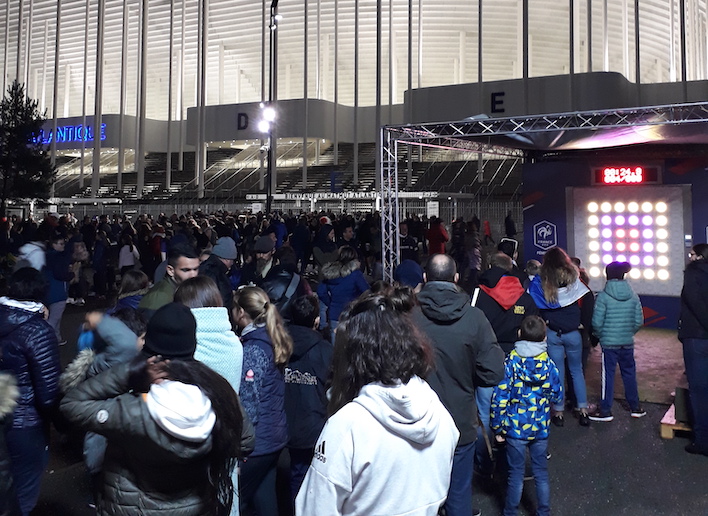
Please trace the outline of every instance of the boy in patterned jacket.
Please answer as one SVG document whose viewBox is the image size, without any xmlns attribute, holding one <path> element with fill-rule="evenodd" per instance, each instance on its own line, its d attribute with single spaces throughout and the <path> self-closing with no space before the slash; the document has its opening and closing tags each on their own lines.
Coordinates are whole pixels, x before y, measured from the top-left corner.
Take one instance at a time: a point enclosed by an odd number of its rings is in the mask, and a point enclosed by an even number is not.
<svg viewBox="0 0 708 516">
<path fill-rule="evenodd" d="M 505 504 L 503 516 L 516 516 L 522 495 L 527 447 L 530 455 L 532 471 L 535 479 L 538 505 L 536 515 L 548 516 L 550 512 L 550 492 L 547 467 L 547 453 L 551 406 L 562 401 L 562 388 L 557 367 L 549 357 L 547 351 L 545 322 L 539 316 L 530 316 L 523 319 L 519 332 L 520 340 L 515 343 L 515 348 L 505 359 L 505 379 L 494 388 L 491 405 L 491 426 L 498 442 L 506 442 L 506 452 L 509 471 Z"/>
</svg>

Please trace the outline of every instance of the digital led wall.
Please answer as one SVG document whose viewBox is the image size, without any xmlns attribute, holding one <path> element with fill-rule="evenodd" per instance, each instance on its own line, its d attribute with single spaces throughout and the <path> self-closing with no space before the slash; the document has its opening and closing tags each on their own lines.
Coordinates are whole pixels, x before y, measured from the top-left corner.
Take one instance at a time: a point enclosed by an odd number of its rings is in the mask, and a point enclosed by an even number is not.
<svg viewBox="0 0 708 516">
<path fill-rule="evenodd" d="M 690 226 L 686 221 L 690 201 L 683 186 L 598 186 L 590 188 L 572 188 L 569 214 L 573 236 L 568 240 L 574 243 L 573 254 L 581 259 L 582 264 L 590 276 L 590 287 L 594 290 L 602 290 L 605 282 L 605 266 L 614 261 L 625 261 L 633 265 L 629 277 L 635 291 L 640 294 L 673 296 L 680 294 L 685 258 L 684 228 Z"/>
</svg>

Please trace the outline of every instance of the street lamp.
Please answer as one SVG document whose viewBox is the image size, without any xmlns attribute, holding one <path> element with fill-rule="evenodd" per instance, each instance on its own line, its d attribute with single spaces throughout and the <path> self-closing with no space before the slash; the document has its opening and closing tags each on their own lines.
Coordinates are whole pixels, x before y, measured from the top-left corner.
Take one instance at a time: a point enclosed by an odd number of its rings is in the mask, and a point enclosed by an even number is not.
<svg viewBox="0 0 708 516">
<path fill-rule="evenodd" d="M 268 103 L 263 106 L 263 127 L 268 134 L 267 155 L 267 175 L 266 212 L 268 215 L 271 211 L 272 201 L 273 175 L 276 171 L 277 150 L 275 130 L 274 129 L 276 116 L 275 105 L 277 98 L 277 64 L 278 60 L 277 45 L 277 30 L 280 17 L 277 10 L 279 0 L 273 0 L 270 7 L 269 64 L 269 94 Z"/>
</svg>

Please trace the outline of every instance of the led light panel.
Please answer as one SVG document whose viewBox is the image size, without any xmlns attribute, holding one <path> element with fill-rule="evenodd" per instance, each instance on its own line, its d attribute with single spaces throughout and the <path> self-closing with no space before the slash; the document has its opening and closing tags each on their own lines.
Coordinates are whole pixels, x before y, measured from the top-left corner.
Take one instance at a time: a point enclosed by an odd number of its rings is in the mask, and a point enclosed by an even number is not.
<svg viewBox="0 0 708 516">
<path fill-rule="evenodd" d="M 684 232 L 684 191 L 682 187 L 657 185 L 653 186 L 601 186 L 586 188 L 573 188 L 572 228 L 574 249 L 569 249 L 571 253 L 580 258 L 590 277 L 590 285 L 593 290 L 601 290 L 605 283 L 605 266 L 614 261 L 628 261 L 633 267 L 630 276 L 633 287 L 638 294 L 663 295 L 679 295 L 682 282 L 682 272 L 685 264 L 683 236 Z"/>
</svg>

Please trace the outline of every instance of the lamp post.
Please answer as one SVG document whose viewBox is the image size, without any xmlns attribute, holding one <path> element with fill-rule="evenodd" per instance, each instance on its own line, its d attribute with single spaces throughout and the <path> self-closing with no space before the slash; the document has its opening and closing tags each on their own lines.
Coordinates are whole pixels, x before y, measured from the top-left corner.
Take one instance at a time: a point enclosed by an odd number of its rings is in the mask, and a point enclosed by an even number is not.
<svg viewBox="0 0 708 516">
<path fill-rule="evenodd" d="M 275 106 L 277 99 L 277 72 L 278 54 L 277 43 L 278 37 L 277 33 L 278 23 L 278 4 L 279 0 L 273 0 L 270 7 L 269 40 L 269 91 L 268 102 L 263 111 L 264 120 L 268 122 L 267 166 L 266 203 L 266 213 L 270 214 L 272 205 L 273 189 L 273 176 L 277 171 L 277 136 L 275 130 L 275 121 L 276 117 Z"/>
</svg>

